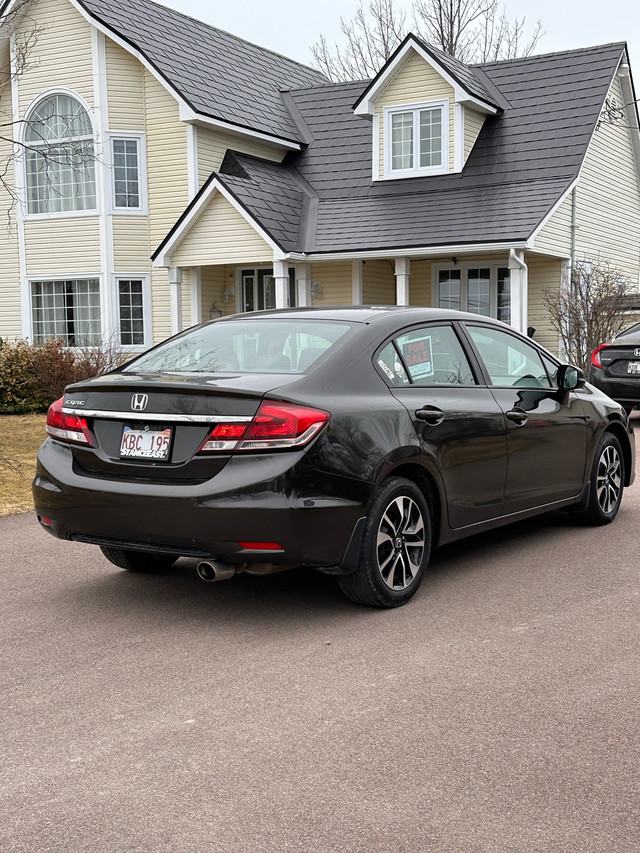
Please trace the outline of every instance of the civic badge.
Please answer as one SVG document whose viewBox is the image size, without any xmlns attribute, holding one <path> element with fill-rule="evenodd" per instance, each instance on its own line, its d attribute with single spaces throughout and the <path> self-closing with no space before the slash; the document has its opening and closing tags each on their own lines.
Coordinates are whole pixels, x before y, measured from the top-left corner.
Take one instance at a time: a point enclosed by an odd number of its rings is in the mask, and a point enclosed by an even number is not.
<svg viewBox="0 0 640 853">
<path fill-rule="evenodd" d="M 135 411 L 143 411 L 146 409 L 148 402 L 148 394 L 136 394 L 132 396 L 131 403 L 131 409 Z"/>
</svg>

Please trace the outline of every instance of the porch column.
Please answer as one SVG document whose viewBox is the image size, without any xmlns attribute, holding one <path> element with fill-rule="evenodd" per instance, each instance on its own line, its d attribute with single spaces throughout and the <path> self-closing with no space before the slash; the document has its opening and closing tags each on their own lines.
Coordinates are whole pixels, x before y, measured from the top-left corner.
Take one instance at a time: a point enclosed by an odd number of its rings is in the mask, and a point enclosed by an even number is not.
<svg viewBox="0 0 640 853">
<path fill-rule="evenodd" d="M 191 325 L 196 325 L 202 323 L 202 294 L 201 290 L 202 268 L 200 266 L 191 268 L 190 277 L 190 290 L 191 312 Z"/>
<path fill-rule="evenodd" d="M 176 334 L 183 329 L 182 303 L 182 288 L 183 272 L 182 267 L 170 267 L 168 271 L 170 296 L 171 335 Z"/>
<path fill-rule="evenodd" d="M 509 257 L 510 283 L 510 325 L 518 331 L 526 335 L 528 323 L 528 268 L 524 259 L 524 251 L 511 249 Z"/>
<path fill-rule="evenodd" d="M 296 275 L 297 303 L 299 307 L 309 307 L 312 305 L 311 284 L 311 264 L 306 263 L 296 265 Z"/>
<path fill-rule="evenodd" d="M 363 260 L 352 260 L 352 305 L 363 305 Z"/>
<path fill-rule="evenodd" d="M 275 284 L 275 300 L 276 308 L 285 308 L 289 306 L 289 283 L 288 262 L 284 260 L 274 258 L 273 265 L 273 272 Z"/>
<path fill-rule="evenodd" d="M 396 304 L 405 306 L 409 304 L 410 261 L 410 258 L 395 258 L 395 265 L 396 289 Z"/>
</svg>

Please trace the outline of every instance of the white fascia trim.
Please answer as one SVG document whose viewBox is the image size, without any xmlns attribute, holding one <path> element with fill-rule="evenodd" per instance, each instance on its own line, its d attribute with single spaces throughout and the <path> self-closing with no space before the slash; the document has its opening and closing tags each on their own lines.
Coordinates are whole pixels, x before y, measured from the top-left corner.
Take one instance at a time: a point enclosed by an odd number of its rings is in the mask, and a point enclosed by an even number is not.
<svg viewBox="0 0 640 853">
<path fill-rule="evenodd" d="M 171 254 L 182 241 L 201 216 L 216 193 L 220 193 L 234 208 L 270 247 L 273 251 L 275 259 L 281 260 L 288 256 L 249 214 L 235 198 L 218 180 L 214 178 L 188 215 L 176 230 L 162 252 L 153 262 L 153 267 L 172 267 Z"/>
<path fill-rule="evenodd" d="M 355 115 L 373 116 L 375 109 L 375 101 L 380 92 L 386 87 L 395 74 L 398 67 L 404 60 L 410 50 L 412 50 L 420 55 L 432 69 L 436 71 L 454 90 L 456 102 L 473 104 L 478 108 L 490 114 L 495 114 L 499 110 L 484 101 L 475 97 L 464 88 L 414 40 L 410 39 L 389 65 L 385 68 L 368 94 L 366 99 L 359 104 L 354 111 Z"/>
<path fill-rule="evenodd" d="M 187 128 L 187 160 L 188 182 L 188 196 L 190 202 L 197 195 L 199 182 L 198 167 L 198 149 L 197 126 L 188 123 Z"/>
<path fill-rule="evenodd" d="M 100 237 L 100 260 L 102 271 L 100 278 L 101 326 L 102 339 L 107 344 L 116 339 L 118 310 L 115 289 L 112 285 L 111 276 L 114 265 L 114 253 L 112 219 L 109 213 L 111 205 L 111 188 L 105 161 L 105 154 L 110 144 L 106 132 L 109 124 L 106 62 L 106 46 L 104 34 L 92 25 L 91 33 L 94 97 L 94 129 L 96 133 L 96 182 Z"/>
<path fill-rule="evenodd" d="M 315 262 L 341 260 L 405 258 L 417 259 L 438 256 L 457 256 L 467 254 L 480 254 L 507 251 L 511 249 L 529 249 L 527 241 L 518 241 L 516 242 L 454 245 L 446 246 L 435 246 L 373 250 L 354 252 L 311 253 L 305 255 L 298 253 L 288 253 L 284 259 L 300 262 Z"/>
<path fill-rule="evenodd" d="M 579 182 L 579 178 L 576 178 L 568 187 L 541 222 L 535 230 L 527 242 L 527 248 L 531 249 L 535 249 L 535 240 L 541 231 L 557 211 Z"/>
<path fill-rule="evenodd" d="M 179 99 L 179 114 L 180 120 L 188 124 L 192 124 L 224 130 L 225 132 L 242 137 L 247 137 L 251 139 L 269 143 L 284 149 L 297 151 L 301 150 L 301 144 L 263 132 L 241 127 L 233 123 L 203 115 L 195 111 L 183 100 Z"/>
<path fill-rule="evenodd" d="M 636 169 L 638 184 L 640 187 L 640 132 L 638 121 L 637 105 L 634 100 L 633 87 L 630 67 L 628 63 L 622 62 L 618 70 L 623 97 L 625 114 L 629 128 Z"/>
<path fill-rule="evenodd" d="M 32 320 L 31 289 L 27 274 L 27 260 L 25 234 L 25 221 L 26 199 L 24 160 L 23 151 L 20 145 L 15 142 L 13 147 L 14 163 L 14 183 L 16 196 L 15 209 L 18 243 L 21 332 L 22 337 L 27 340 L 32 340 Z M 16 41 L 15 32 L 10 36 L 11 68 L 12 76 L 11 81 L 12 115 L 14 126 L 19 127 L 18 123 L 20 119 L 19 98 L 19 81 L 18 74 L 14 72 L 16 60 Z"/>
<path fill-rule="evenodd" d="M 93 18 L 76 0 L 69 0 L 76 10 L 93 26 L 141 62 L 144 66 L 175 99 L 178 103 L 180 108 L 180 120 L 187 122 L 197 121 L 232 130 L 239 134 L 270 141 L 285 148 L 296 150 L 300 150 L 300 145 L 278 137 L 247 129 L 242 129 L 235 125 L 210 118 L 194 111 L 177 91 L 157 70 L 146 58 L 143 54 L 112 30 Z M 191 116 L 187 119 L 183 116 Z"/>
</svg>

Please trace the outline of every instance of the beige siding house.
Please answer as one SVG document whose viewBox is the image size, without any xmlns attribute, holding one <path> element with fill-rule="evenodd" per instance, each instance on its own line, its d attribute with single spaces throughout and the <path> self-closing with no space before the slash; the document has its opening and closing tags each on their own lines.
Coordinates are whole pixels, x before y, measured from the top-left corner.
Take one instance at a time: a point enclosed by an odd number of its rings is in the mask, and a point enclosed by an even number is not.
<svg viewBox="0 0 640 853">
<path fill-rule="evenodd" d="M 545 294 L 561 288 L 573 263 L 606 259 L 620 270 L 631 293 L 638 292 L 640 251 L 640 135 L 626 47 L 619 44 L 479 66 L 466 66 L 409 36 L 371 83 L 328 84 L 317 72 L 146 0 L 32 0 L 28 15 L 15 22 L 10 1 L 0 8 L 5 21 L 0 53 L 5 76 L 36 21 L 40 32 L 26 69 L 13 77 L 11 99 L 1 99 L 2 120 L 17 123 L 12 175 L 18 199 L 10 227 L 0 237 L 0 336 L 40 341 L 57 336 L 72 346 L 110 341 L 130 350 L 142 349 L 187 326 L 226 314 L 290 305 L 409 304 L 452 307 L 497 317 L 523 331 L 535 326 L 537 339 L 554 351 L 559 347 L 545 304 Z M 11 158 L 11 145 L 0 142 L 1 162 Z M 12 198 L 5 191 L 0 201 L 9 210 Z"/>
</svg>

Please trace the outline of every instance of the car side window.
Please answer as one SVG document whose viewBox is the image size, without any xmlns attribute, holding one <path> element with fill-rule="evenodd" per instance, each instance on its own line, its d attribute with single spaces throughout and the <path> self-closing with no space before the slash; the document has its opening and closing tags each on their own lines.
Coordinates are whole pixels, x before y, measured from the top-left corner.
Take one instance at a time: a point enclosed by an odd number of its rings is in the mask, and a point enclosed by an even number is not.
<svg viewBox="0 0 640 853">
<path fill-rule="evenodd" d="M 475 385 L 476 383 L 472 370 L 457 335 L 451 326 L 427 326 L 412 330 L 396 339 L 396 344 L 411 378 L 413 384 L 420 386 L 449 385 Z"/>
<path fill-rule="evenodd" d="M 388 382 L 393 385 L 406 385 L 410 384 L 410 380 L 402 363 L 399 355 L 393 342 L 389 342 L 379 353 L 376 359 L 376 364 Z"/>
<path fill-rule="evenodd" d="M 511 387 L 550 388 L 551 384 L 538 350 L 526 342 L 502 330 L 486 327 L 468 325 L 467 329 L 484 363 L 492 384 L 501 387 Z"/>
</svg>

